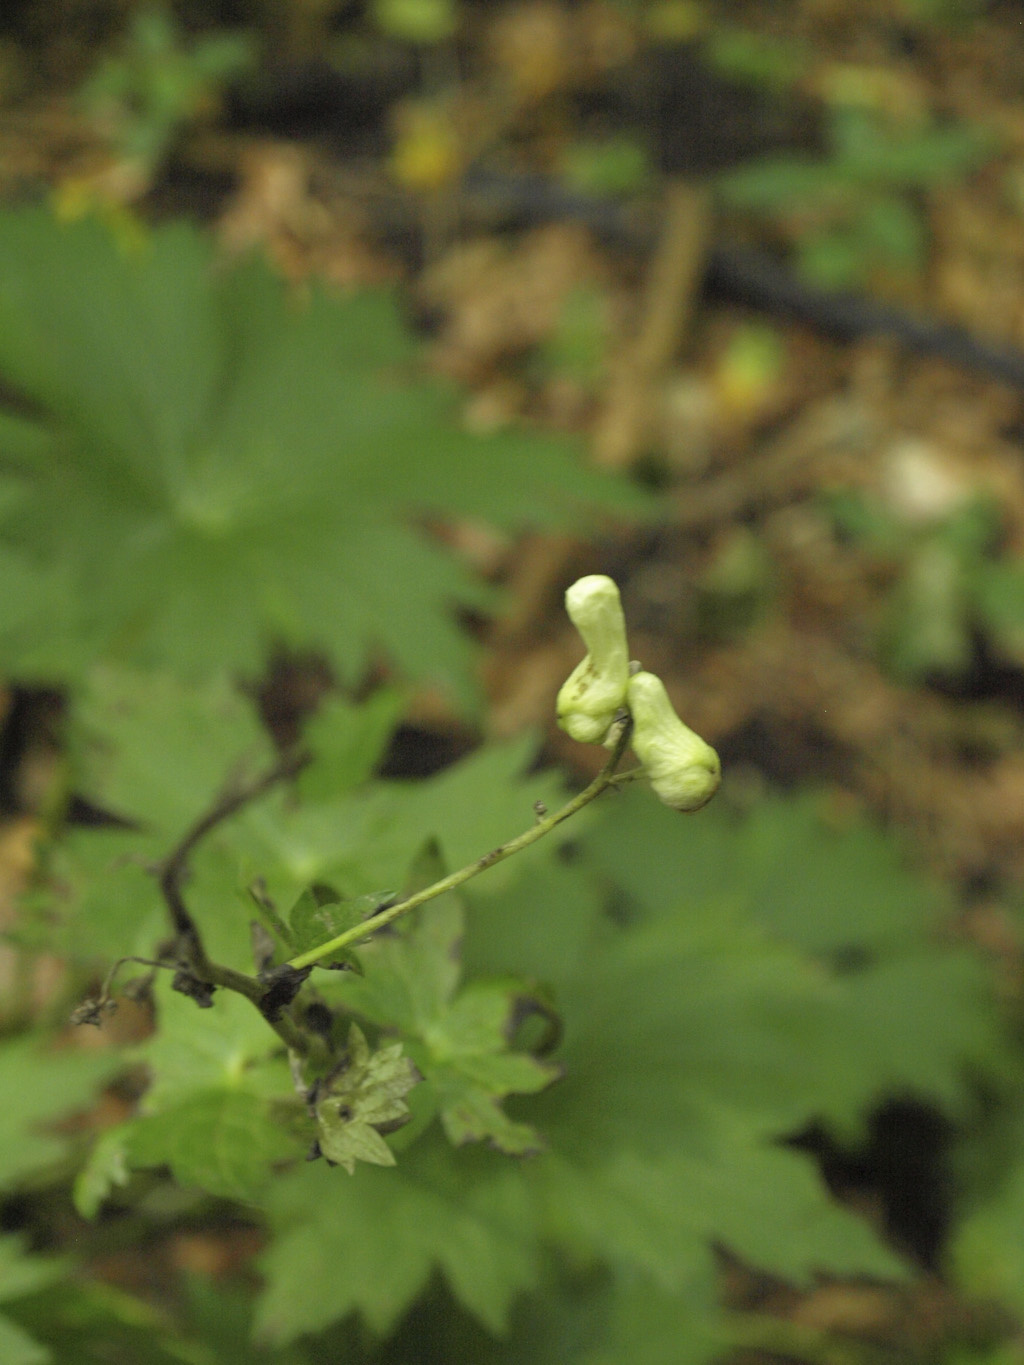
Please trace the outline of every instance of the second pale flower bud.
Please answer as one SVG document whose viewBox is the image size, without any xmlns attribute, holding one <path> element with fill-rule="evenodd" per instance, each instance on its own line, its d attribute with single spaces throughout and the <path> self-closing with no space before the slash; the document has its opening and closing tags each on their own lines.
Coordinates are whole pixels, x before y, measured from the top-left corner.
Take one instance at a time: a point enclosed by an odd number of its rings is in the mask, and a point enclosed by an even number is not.
<svg viewBox="0 0 1024 1365">
<path fill-rule="evenodd" d="M 679 811 L 696 811 L 706 804 L 717 791 L 721 778 L 720 762 L 716 751 L 679 719 L 660 678 L 650 672 L 639 672 L 629 680 L 627 698 L 634 724 L 631 746 L 641 762 L 654 791 L 662 802 Z"/>
</svg>

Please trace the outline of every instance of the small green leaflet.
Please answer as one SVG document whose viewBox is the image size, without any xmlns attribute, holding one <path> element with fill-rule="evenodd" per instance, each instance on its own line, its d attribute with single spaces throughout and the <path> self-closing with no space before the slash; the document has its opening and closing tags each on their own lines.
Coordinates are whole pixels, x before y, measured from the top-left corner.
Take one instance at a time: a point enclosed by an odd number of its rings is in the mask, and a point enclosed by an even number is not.
<svg viewBox="0 0 1024 1365">
<path fill-rule="evenodd" d="M 407 1121 L 410 1112 L 404 1097 L 420 1080 L 419 1074 L 399 1043 L 388 1044 L 372 1052 L 359 1026 L 352 1023 L 348 1037 L 346 1054 L 341 1069 L 324 1083 L 316 1103 L 317 1132 L 320 1149 L 325 1158 L 353 1173 L 357 1160 L 387 1167 L 395 1164 L 394 1154 L 381 1135 L 381 1130 L 390 1131 Z"/>
<path fill-rule="evenodd" d="M 132 1125 L 129 1120 L 109 1129 L 98 1138 L 75 1179 L 72 1191 L 74 1205 L 79 1214 L 86 1219 L 94 1218 L 113 1190 L 127 1186 L 130 1178 L 130 1169 L 127 1150 L 128 1138 Z"/>
<path fill-rule="evenodd" d="M 350 900 L 343 900 L 330 888 L 317 883 L 305 890 L 292 908 L 289 917 L 290 942 L 288 946 L 288 956 L 293 957 L 319 946 L 368 920 L 375 912 L 395 899 L 394 893 L 385 891 L 356 897 Z M 362 968 L 358 955 L 350 950 L 344 950 L 332 959 L 331 966 L 341 963 L 361 974 Z"/>
</svg>

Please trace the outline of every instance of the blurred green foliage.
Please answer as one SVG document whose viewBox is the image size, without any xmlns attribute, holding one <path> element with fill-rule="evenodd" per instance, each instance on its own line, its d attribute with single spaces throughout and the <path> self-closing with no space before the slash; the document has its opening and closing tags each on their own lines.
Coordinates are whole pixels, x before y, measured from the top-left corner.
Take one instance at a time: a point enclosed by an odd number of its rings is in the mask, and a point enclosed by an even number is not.
<svg viewBox="0 0 1024 1365">
<path fill-rule="evenodd" d="M 102 60 L 80 89 L 81 108 L 106 132 L 117 155 L 152 172 L 173 148 L 176 139 L 198 119 L 214 113 L 223 87 L 254 64 L 257 49 L 253 35 L 241 32 L 214 34 L 188 40 L 168 7 L 154 6 L 137 9 L 132 15 L 119 52 Z"/>
<path fill-rule="evenodd" d="M 603 197 L 616 197 L 640 194 L 649 190 L 654 182 L 653 169 L 648 152 L 637 137 L 621 134 L 598 140 L 575 141 L 566 148 L 562 158 L 562 177 L 569 187 L 582 193 Z"/>
<path fill-rule="evenodd" d="M 829 110 L 827 130 L 828 155 L 818 158 L 796 154 L 767 156 L 720 175 L 716 187 L 724 205 L 776 221 L 795 242 L 798 267 L 811 283 L 835 289 L 863 286 L 879 272 L 898 276 L 917 273 L 926 262 L 927 222 L 915 196 L 964 177 L 985 163 L 995 151 L 992 137 L 967 124 L 905 126 L 876 109 L 840 103 Z"/>
<path fill-rule="evenodd" d="M 416 44 L 431 45 L 451 38 L 457 30 L 461 10 L 454 0 L 373 0 L 372 10 L 375 21 L 381 30 L 389 36 Z"/>
<path fill-rule="evenodd" d="M 1024 660 L 1024 565 L 1001 550 L 999 510 L 988 497 L 968 498 L 946 512 L 913 525 L 877 500 L 850 489 L 829 494 L 826 503 L 837 527 L 888 572 L 889 586 L 881 593 L 875 633 L 879 655 L 893 675 L 912 682 L 937 677 L 961 678 L 974 663 L 979 637 L 994 657 L 1016 665 Z"/>
</svg>

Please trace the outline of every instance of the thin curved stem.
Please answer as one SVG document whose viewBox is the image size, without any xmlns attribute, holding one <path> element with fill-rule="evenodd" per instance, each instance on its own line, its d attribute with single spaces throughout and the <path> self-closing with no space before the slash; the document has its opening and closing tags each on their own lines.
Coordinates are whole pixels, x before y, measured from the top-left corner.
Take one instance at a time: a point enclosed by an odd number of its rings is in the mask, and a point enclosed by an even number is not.
<svg viewBox="0 0 1024 1365">
<path fill-rule="evenodd" d="M 457 888 L 477 875 L 541 839 L 616 783 L 615 770 L 627 747 L 632 729 L 630 721 L 626 720 L 609 759 L 599 774 L 587 787 L 554 813 L 542 816 L 531 828 L 442 879 L 374 915 L 363 923 L 352 927 L 334 938 L 291 959 L 288 965 L 296 970 L 309 967 L 359 941 L 370 937 L 378 931 L 427 902 Z M 622 778 L 636 774 L 623 774 Z"/>
</svg>

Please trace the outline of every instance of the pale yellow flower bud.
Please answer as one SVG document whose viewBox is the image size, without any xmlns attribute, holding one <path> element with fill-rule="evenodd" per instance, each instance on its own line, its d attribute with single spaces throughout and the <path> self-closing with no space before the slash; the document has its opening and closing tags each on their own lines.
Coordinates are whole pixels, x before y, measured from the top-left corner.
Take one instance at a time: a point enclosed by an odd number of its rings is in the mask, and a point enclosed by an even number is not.
<svg viewBox="0 0 1024 1365">
<path fill-rule="evenodd" d="M 612 579 L 604 575 L 589 575 L 577 581 L 566 592 L 566 610 L 588 648 L 588 654 L 573 671 L 560 690 L 557 701 L 558 723 L 572 738 L 582 742 L 599 743 L 605 739 L 617 713 L 625 704 L 629 670 L 625 625 L 618 588 Z"/>
<path fill-rule="evenodd" d="M 629 679 L 627 697 L 634 724 L 631 746 L 641 761 L 655 793 L 663 803 L 679 811 L 697 811 L 715 795 L 721 779 L 720 760 L 714 749 L 685 725 L 676 714 L 663 684 L 655 674 L 641 671 Z"/>
</svg>

